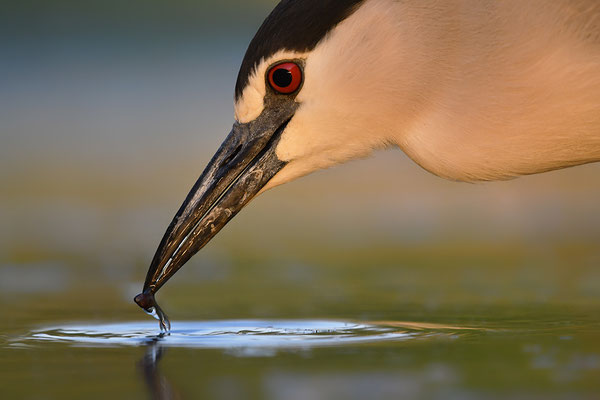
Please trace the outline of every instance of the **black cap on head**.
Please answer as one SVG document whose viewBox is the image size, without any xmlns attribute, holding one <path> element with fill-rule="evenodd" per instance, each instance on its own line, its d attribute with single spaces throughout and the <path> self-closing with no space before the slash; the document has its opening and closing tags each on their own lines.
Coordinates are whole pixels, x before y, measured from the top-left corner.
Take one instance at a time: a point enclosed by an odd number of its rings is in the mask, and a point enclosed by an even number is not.
<svg viewBox="0 0 600 400">
<path fill-rule="evenodd" d="M 240 97 L 249 80 L 249 76 L 261 59 L 266 58 L 283 49 L 291 51 L 303 52 L 312 50 L 334 27 L 350 15 L 364 0 L 282 0 L 265 20 L 248 47 L 238 75 L 235 92 L 236 99 Z"/>
</svg>

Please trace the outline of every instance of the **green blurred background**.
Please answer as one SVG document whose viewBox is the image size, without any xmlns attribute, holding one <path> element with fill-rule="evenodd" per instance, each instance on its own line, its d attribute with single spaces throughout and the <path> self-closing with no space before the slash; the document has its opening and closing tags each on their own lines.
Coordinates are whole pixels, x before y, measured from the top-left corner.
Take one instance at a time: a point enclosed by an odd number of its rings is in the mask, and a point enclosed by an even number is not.
<svg viewBox="0 0 600 400">
<path fill-rule="evenodd" d="M 168 223 L 233 123 L 233 91 L 237 71 L 248 42 L 276 1 L 225 0 L 125 1 L 1 1 L 0 5 L 0 301 L 3 311 L 0 339 L 9 339 L 40 325 L 73 320 L 96 321 L 139 319 L 144 317 L 130 299 L 140 291 L 150 259 Z M 448 182 L 423 171 L 397 149 L 310 176 L 259 196 L 161 290 L 160 301 L 174 319 L 255 318 L 327 318 L 411 320 L 508 328 L 518 326 L 545 329 L 551 324 L 584 321 L 598 333 L 596 316 L 600 302 L 600 165 L 591 165 L 498 183 L 472 184 Z M 523 377 L 520 388 L 537 392 L 562 384 L 550 373 L 530 380 L 520 348 L 506 357 L 502 372 Z M 476 386 L 468 379 L 452 381 L 449 385 L 495 391 L 505 375 L 476 378 L 481 363 L 456 361 L 453 354 L 447 361 L 461 378 L 475 373 Z M 599 385 L 578 370 L 566 389 L 595 393 Z M 4 351 L 5 368 L 45 362 Z M 598 348 L 590 338 L 580 351 L 599 362 L 587 372 L 600 369 Z M 410 362 L 429 365 L 431 354 L 419 348 Z M 30 374 L 13 369 L 12 379 L 30 381 Z M 377 365 L 370 359 L 369 372 Z"/>
</svg>

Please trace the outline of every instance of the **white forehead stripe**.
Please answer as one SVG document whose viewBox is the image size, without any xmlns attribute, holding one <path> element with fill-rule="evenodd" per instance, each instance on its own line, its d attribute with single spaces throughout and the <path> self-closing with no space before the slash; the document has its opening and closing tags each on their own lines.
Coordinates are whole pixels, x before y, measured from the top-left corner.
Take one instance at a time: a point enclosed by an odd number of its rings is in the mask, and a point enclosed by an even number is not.
<svg viewBox="0 0 600 400">
<path fill-rule="evenodd" d="M 258 79 L 257 73 L 255 71 L 249 79 L 249 84 L 245 87 L 239 100 L 235 104 L 235 119 L 241 123 L 247 123 L 257 118 L 262 112 L 264 108 L 264 99 L 266 92 L 264 82 L 261 85 L 258 81 L 264 81 L 263 79 Z"/>
<path fill-rule="evenodd" d="M 241 95 L 234 105 L 236 120 L 241 123 L 247 123 L 257 118 L 264 111 L 264 98 L 266 94 L 265 78 L 267 70 L 274 63 L 281 60 L 302 59 L 306 57 L 307 53 L 304 53 L 282 50 L 267 58 L 269 59 L 262 59 L 249 78 L 248 83 L 243 90 Z"/>
</svg>

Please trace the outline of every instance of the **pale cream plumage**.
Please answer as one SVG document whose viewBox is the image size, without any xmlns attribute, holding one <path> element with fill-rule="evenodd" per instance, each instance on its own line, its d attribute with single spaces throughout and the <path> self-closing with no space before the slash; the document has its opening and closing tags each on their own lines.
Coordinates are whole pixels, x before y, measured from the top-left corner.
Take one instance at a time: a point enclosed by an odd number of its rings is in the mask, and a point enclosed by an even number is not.
<svg viewBox="0 0 600 400">
<path fill-rule="evenodd" d="M 287 182 L 305 174 L 352 159 L 368 156 L 375 149 L 398 146 L 421 166 L 437 175 L 455 180 L 469 181 L 506 179 L 600 160 L 600 2 L 593 0 L 515 0 L 493 1 L 471 0 L 366 0 L 360 8 L 338 26 L 311 52 L 304 54 L 283 51 L 261 62 L 235 106 L 237 121 L 246 122 L 261 114 L 265 89 L 264 72 L 276 59 L 305 58 L 305 83 L 297 99 L 300 107 L 284 132 L 277 148 L 278 158 L 289 162 L 267 185 L 265 189 Z"/>
</svg>

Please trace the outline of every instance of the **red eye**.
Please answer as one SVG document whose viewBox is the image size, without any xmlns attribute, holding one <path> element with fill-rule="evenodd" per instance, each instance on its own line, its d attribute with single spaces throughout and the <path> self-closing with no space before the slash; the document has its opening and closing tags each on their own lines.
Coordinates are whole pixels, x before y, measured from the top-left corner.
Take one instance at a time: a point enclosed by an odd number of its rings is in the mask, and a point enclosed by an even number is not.
<svg viewBox="0 0 600 400">
<path fill-rule="evenodd" d="M 300 67 L 296 63 L 290 62 L 279 64 L 271 68 L 268 74 L 268 79 L 271 86 L 277 92 L 284 94 L 290 94 L 296 91 L 300 86 L 302 82 L 302 72 Z"/>
</svg>

